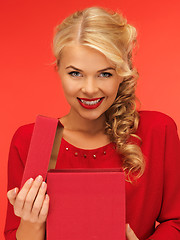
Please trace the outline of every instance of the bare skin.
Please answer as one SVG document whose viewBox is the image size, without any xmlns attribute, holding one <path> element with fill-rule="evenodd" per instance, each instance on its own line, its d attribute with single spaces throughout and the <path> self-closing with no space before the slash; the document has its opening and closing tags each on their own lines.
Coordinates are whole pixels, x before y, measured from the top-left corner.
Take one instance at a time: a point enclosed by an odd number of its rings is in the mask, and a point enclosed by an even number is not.
<svg viewBox="0 0 180 240">
<path fill-rule="evenodd" d="M 113 65 L 102 53 L 94 49 L 77 44 L 73 44 L 64 48 L 60 61 L 60 65 L 58 71 L 66 98 L 71 107 L 70 112 L 59 120 L 64 124 L 63 137 L 69 142 L 79 148 L 90 149 L 98 148 L 109 143 L 108 137 L 104 134 L 105 122 L 105 112 L 113 103 L 117 94 L 118 88 L 122 80 L 117 74 Z M 45 232 L 45 224 L 47 217 L 49 206 L 49 198 L 46 194 L 47 185 L 43 182 L 42 178 L 25 183 L 21 190 L 17 188 L 8 191 L 7 196 L 14 209 L 14 213 L 22 219 L 16 233 L 17 240 L 44 240 Z M 82 107 L 77 98 L 82 98 L 91 99 L 104 97 L 102 102 L 96 109 L 87 109 Z M 126 226 L 126 234 L 128 240 L 138 240 L 131 228 Z M 75 69 L 71 67 L 73 66 L 81 70 Z"/>
<path fill-rule="evenodd" d="M 107 135 L 104 134 L 104 128 L 100 129 L 101 130 L 94 132 L 96 133 L 89 133 L 82 131 L 77 131 L 70 129 L 69 129 L 64 117 L 58 120 L 64 125 L 64 128 L 62 134 L 63 137 L 66 141 L 75 146 L 82 149 L 93 149 L 101 147 L 109 143 L 110 143 L 110 141 Z"/>
</svg>

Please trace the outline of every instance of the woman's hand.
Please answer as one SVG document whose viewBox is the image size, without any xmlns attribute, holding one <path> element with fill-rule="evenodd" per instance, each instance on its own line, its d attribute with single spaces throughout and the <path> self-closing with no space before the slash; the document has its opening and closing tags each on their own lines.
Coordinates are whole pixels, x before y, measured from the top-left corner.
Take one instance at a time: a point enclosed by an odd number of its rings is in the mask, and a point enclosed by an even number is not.
<svg viewBox="0 0 180 240">
<path fill-rule="evenodd" d="M 126 224 L 126 236 L 128 240 L 139 240 L 132 229 L 131 229 L 129 224 Z"/>
<path fill-rule="evenodd" d="M 48 212 L 49 204 L 49 198 L 47 194 L 46 193 L 47 185 L 43 180 L 42 176 L 39 176 L 34 180 L 31 178 L 25 182 L 25 183 L 20 191 L 19 191 L 18 187 L 8 191 L 7 196 L 10 202 L 13 206 L 15 215 L 21 218 L 21 220 L 26 221 L 32 223 L 40 223 L 37 225 L 43 225 L 46 220 Z"/>
</svg>

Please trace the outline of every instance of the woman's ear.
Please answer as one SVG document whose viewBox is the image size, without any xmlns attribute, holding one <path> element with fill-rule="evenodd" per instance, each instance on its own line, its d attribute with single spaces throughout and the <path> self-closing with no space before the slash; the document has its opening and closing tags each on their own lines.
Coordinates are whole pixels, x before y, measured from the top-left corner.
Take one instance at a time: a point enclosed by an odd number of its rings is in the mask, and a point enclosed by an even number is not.
<svg viewBox="0 0 180 240">
<path fill-rule="evenodd" d="M 60 64 L 60 59 L 57 59 L 56 64 L 56 71 L 58 71 Z"/>
<path fill-rule="evenodd" d="M 55 71 L 57 72 L 58 71 L 60 62 L 58 58 L 54 63 L 55 63 L 54 68 Z"/>
<path fill-rule="evenodd" d="M 56 72 L 58 71 L 58 67 L 56 63 L 54 67 L 54 68 Z"/>
</svg>

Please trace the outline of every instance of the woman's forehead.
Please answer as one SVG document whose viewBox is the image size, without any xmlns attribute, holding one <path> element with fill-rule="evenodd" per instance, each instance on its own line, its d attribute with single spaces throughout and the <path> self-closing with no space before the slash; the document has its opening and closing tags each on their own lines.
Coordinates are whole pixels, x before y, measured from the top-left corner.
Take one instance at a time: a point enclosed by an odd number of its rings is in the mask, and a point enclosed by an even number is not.
<svg viewBox="0 0 180 240">
<path fill-rule="evenodd" d="M 109 67 L 114 67 L 110 60 L 102 53 L 99 51 L 88 46 L 80 45 L 68 45 L 63 48 L 60 59 L 61 63 L 63 63 L 66 65 L 74 65 L 78 68 L 86 67 L 87 65 L 96 69 L 98 68 L 101 69 Z"/>
</svg>

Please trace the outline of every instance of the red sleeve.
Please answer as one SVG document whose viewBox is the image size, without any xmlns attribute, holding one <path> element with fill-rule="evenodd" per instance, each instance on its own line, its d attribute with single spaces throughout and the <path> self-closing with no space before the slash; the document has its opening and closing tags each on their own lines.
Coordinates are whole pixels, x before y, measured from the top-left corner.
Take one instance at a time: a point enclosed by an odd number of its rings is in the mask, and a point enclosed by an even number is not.
<svg viewBox="0 0 180 240">
<path fill-rule="evenodd" d="M 147 239 L 160 240 L 176 240 L 180 239 L 180 143 L 177 131 L 177 127 L 174 121 L 169 117 L 168 122 L 166 129 L 165 148 L 164 157 L 164 176 L 163 191 L 163 195 L 161 209 L 160 213 L 157 219 L 158 222 L 160 223 L 156 229 L 153 235 L 152 235 Z"/>
<path fill-rule="evenodd" d="M 11 142 L 8 159 L 8 184 L 7 191 L 11 189 L 16 187 L 20 187 L 22 177 L 24 169 L 25 161 L 26 159 L 29 146 L 30 140 L 32 133 L 32 124 L 28 124 L 30 125 L 25 125 L 29 127 L 27 127 L 21 126 L 23 127 L 18 128 L 13 137 Z M 14 212 L 13 206 L 8 201 L 8 205 L 7 210 L 5 227 L 4 231 L 4 235 L 6 240 L 16 240 L 16 231 L 18 227 L 20 222 L 20 218 L 15 215 Z"/>
</svg>

